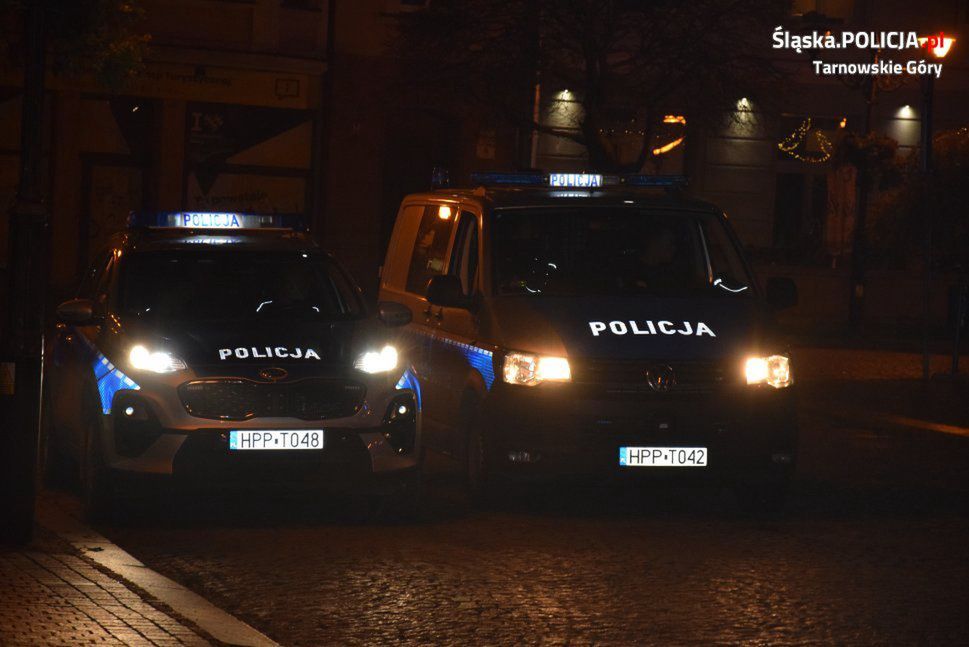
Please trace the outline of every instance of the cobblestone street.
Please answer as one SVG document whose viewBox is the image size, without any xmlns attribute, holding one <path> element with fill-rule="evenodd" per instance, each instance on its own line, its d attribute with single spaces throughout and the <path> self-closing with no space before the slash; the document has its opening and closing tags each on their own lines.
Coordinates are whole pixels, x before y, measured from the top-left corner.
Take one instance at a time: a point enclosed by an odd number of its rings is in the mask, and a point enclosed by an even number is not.
<svg viewBox="0 0 969 647">
<path fill-rule="evenodd" d="M 85 644 L 110 645 L 210 645 L 210 641 L 167 613 L 147 603 L 138 592 L 94 567 L 48 533 L 42 533 L 28 550 L 0 550 L 0 645 L 56 645 L 69 646 Z"/>
<path fill-rule="evenodd" d="M 516 500 L 483 512 L 465 512 L 454 466 L 443 459 L 431 460 L 426 510 L 419 524 L 372 526 L 347 524 L 315 502 L 227 498 L 152 506 L 130 524 L 102 531 L 150 566 L 175 579 L 284 644 L 518 644 L 965 644 L 969 631 L 969 538 L 964 477 L 969 439 L 955 435 L 895 429 L 828 416 L 816 410 L 836 394 L 824 384 L 838 377 L 863 390 L 867 380 L 904 379 L 918 367 L 899 368 L 899 359 L 818 352 L 802 358 L 804 406 L 798 479 L 787 514 L 778 521 L 744 519 L 727 491 L 658 486 L 631 490 L 609 486 L 528 488 Z M 947 423 L 962 409 L 957 405 L 927 412 Z"/>
</svg>

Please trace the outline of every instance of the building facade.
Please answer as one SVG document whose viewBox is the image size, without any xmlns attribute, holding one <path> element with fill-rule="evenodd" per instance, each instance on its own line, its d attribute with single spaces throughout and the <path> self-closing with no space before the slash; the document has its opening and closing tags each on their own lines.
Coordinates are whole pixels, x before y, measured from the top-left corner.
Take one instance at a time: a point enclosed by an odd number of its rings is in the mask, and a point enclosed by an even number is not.
<svg viewBox="0 0 969 647">
<path fill-rule="evenodd" d="M 89 79 L 50 77 L 45 117 L 51 137 L 44 144 L 48 163 L 54 288 L 63 295 L 102 240 L 122 226 L 130 210 L 232 210 L 302 214 L 318 240 L 342 261 L 372 295 L 401 197 L 428 188 L 433 167 L 445 167 L 459 183 L 472 171 L 536 167 L 577 171 L 589 167 L 585 150 L 570 140 L 542 134 L 532 147 L 529 133 L 450 106 L 428 105 L 418 93 L 404 97 L 391 78 L 395 16 L 427 7 L 424 0 L 141 0 L 151 44 L 144 70 L 119 94 L 109 94 Z M 848 130 L 860 131 L 868 111 L 864 93 L 839 79 L 814 74 L 808 53 L 777 51 L 777 56 L 795 71 L 791 91 L 770 111 L 741 95 L 717 132 L 693 132 L 683 113 L 665 116 L 644 171 L 687 175 L 691 191 L 722 206 L 746 246 L 753 250 L 761 274 L 781 273 L 796 276 L 803 299 L 796 315 L 804 320 L 841 321 L 847 316 L 848 265 L 854 221 L 855 188 L 851 171 L 828 161 L 829 149 Z M 935 0 L 916 5 L 900 0 L 796 0 L 790 22 L 820 14 L 845 30 L 947 32 L 960 38 L 935 85 L 935 130 L 965 126 L 969 117 L 969 0 Z M 922 96 L 917 78 L 880 83 L 870 110 L 870 129 L 893 138 L 903 155 L 919 146 Z M 0 78 L 0 205 L 12 205 L 19 164 L 20 77 L 10 71 Z M 539 110 L 545 124 L 565 128 L 578 117 L 578 99 L 568 88 L 542 88 Z M 891 301 L 890 318 L 918 299 L 919 278 L 902 273 L 871 284 L 875 299 Z M 634 159 L 643 142 L 633 131 L 617 134 L 615 145 Z M 945 282 L 932 297 L 937 313 L 946 310 Z M 0 250 L 6 251 L 5 222 L 0 227 Z"/>
<path fill-rule="evenodd" d="M 124 227 L 130 210 L 238 210 L 302 214 L 311 219 L 322 210 L 320 151 L 322 81 L 326 67 L 327 10 L 325 1 L 142 0 L 145 18 L 139 30 L 152 35 L 144 67 L 120 93 L 109 94 L 91 78 L 49 75 L 45 116 L 49 140 L 44 142 L 47 163 L 52 259 L 52 292 L 65 293 L 105 237 Z M 0 204 L 12 205 L 18 174 L 19 153 L 20 77 L 15 70 L 0 82 Z"/>
</svg>

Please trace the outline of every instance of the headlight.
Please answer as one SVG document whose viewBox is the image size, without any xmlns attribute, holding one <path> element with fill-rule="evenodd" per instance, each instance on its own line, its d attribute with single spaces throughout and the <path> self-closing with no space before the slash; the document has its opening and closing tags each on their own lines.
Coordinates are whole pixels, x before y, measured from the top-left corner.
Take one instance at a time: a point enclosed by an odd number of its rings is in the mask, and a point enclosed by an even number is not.
<svg viewBox="0 0 969 647">
<path fill-rule="evenodd" d="M 151 351 L 143 345 L 137 345 L 132 347 L 129 353 L 129 362 L 133 368 L 158 373 L 169 373 L 186 369 L 186 365 L 184 361 L 165 351 Z"/>
<path fill-rule="evenodd" d="M 355 361 L 354 365 L 356 369 L 372 374 L 390 371 L 396 368 L 398 364 L 398 351 L 392 346 L 388 345 L 383 347 L 380 351 L 370 351 L 362 353 Z"/>
<path fill-rule="evenodd" d="M 746 360 L 745 372 L 747 384 L 767 384 L 775 388 L 787 387 L 793 384 L 793 375 L 791 371 L 789 358 L 782 355 L 772 355 L 765 357 L 751 357 Z"/>
<path fill-rule="evenodd" d="M 511 352 L 504 357 L 503 376 L 506 383 L 533 386 L 545 381 L 571 381 L 571 373 L 567 358 L 534 355 L 525 353 Z"/>
</svg>

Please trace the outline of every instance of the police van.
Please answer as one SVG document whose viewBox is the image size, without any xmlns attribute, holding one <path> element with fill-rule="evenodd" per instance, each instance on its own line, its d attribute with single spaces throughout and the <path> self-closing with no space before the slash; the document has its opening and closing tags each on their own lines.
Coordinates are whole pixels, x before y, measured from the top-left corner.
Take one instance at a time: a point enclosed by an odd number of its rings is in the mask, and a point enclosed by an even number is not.
<svg viewBox="0 0 969 647">
<path fill-rule="evenodd" d="M 686 196 L 676 182 L 667 177 L 551 173 L 503 174 L 472 175 L 473 189 L 446 188 L 406 197 L 401 204 L 381 275 L 380 299 L 407 304 L 415 317 L 406 329 L 414 347 L 413 368 L 420 383 L 425 444 L 462 460 L 472 495 L 480 496 L 520 479 L 568 476 L 716 478 L 733 485 L 745 504 L 780 506 L 797 458 L 793 374 L 789 354 L 772 329 L 773 312 L 796 303 L 796 288 L 789 279 L 772 279 L 763 292 L 755 281 L 722 209 Z"/>
<path fill-rule="evenodd" d="M 113 237 L 86 272 L 75 298 L 59 305 L 45 379 L 44 416 L 48 453 L 54 465 L 77 465 L 86 510 L 93 516 L 107 515 L 130 483 L 151 476 L 207 491 L 229 487 L 307 487 L 363 496 L 365 505 L 386 505 L 408 514 L 416 504 L 421 464 L 420 401 L 415 381 L 394 339 L 411 314 L 400 304 L 380 303 L 375 313 L 368 310 L 355 283 L 330 255 L 318 248 L 292 217 L 247 214 L 180 212 L 133 215 L 129 229 Z"/>
</svg>

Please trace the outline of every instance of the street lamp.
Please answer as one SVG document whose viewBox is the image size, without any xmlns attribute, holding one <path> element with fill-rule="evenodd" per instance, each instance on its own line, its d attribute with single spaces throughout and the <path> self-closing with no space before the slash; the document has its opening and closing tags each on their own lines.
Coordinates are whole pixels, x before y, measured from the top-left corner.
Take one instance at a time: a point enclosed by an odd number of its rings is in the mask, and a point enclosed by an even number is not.
<svg viewBox="0 0 969 647">
<path fill-rule="evenodd" d="M 922 367 L 923 379 L 928 380 L 930 375 L 929 332 L 931 276 L 931 256 L 933 217 L 932 209 L 930 207 L 925 215 L 926 227 L 924 244 L 923 297 L 923 348 Z M 932 116 L 935 74 L 928 72 L 921 77 L 922 98 L 920 170 L 926 178 L 931 173 L 932 163 Z M 918 43 L 926 50 L 927 54 L 939 60 L 944 59 L 957 39 L 941 34 L 919 38 Z"/>
</svg>

